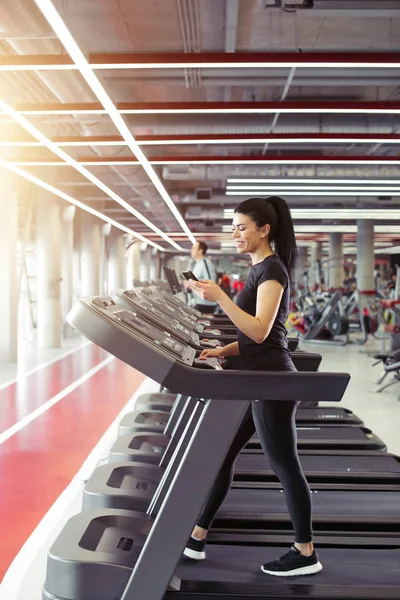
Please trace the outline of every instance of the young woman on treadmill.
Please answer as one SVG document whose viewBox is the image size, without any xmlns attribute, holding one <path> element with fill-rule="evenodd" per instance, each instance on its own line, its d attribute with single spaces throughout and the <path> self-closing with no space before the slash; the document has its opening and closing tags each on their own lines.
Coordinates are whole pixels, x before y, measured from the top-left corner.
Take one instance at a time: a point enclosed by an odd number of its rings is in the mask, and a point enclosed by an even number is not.
<svg viewBox="0 0 400 600">
<path fill-rule="evenodd" d="M 251 198 L 240 203 L 235 210 L 232 227 L 232 233 L 238 254 L 250 254 L 252 266 L 246 282 L 235 303 L 212 281 L 190 282 L 191 289 L 202 298 L 217 302 L 238 329 L 238 341 L 219 349 L 204 350 L 201 356 L 205 358 L 210 356 L 225 357 L 240 355 L 241 369 L 250 370 L 295 371 L 287 345 L 285 323 L 288 315 L 290 296 L 290 279 L 297 260 L 297 250 L 292 219 L 288 205 L 281 197 Z M 298 458 L 295 419 L 297 403 L 281 401 L 262 401 L 254 400 L 242 422 L 184 552 L 185 556 L 197 560 L 205 559 L 205 545 L 207 533 L 218 510 L 229 491 L 233 477 L 236 458 L 244 446 L 256 432 L 272 468 L 282 484 L 287 505 L 295 533 L 295 542 L 289 551 L 276 560 L 262 565 L 261 569 L 266 574 L 279 576 L 310 575 L 319 572 L 322 568 L 312 542 L 312 508 L 310 491 Z"/>
</svg>

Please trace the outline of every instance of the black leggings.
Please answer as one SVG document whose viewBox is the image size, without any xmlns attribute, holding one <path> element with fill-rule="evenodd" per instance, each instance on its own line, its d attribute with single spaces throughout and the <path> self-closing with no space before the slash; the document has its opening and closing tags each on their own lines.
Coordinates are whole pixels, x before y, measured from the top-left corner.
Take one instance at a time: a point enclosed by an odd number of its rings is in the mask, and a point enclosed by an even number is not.
<svg viewBox="0 0 400 600">
<path fill-rule="evenodd" d="M 285 401 L 256 401 L 252 402 L 245 416 L 230 448 L 198 521 L 197 525 L 202 528 L 208 530 L 219 508 L 230 490 L 235 468 L 235 461 L 240 452 L 257 430 L 258 438 L 274 472 L 283 486 L 285 498 L 295 533 L 295 542 L 300 543 L 309 543 L 312 539 L 312 507 L 310 490 L 298 458 L 295 418 L 297 403 Z"/>
</svg>

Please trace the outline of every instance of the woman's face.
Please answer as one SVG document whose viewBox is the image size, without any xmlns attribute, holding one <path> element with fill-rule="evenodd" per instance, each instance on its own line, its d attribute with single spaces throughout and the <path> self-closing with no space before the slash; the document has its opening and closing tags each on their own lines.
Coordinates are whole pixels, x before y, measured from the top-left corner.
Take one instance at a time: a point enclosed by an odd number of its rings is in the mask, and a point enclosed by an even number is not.
<svg viewBox="0 0 400 600">
<path fill-rule="evenodd" d="M 232 227 L 232 236 L 235 241 L 237 253 L 242 254 L 255 252 L 268 235 L 270 227 L 266 225 L 261 228 L 258 228 L 255 222 L 247 215 L 239 213 L 235 213 L 233 218 Z"/>
</svg>

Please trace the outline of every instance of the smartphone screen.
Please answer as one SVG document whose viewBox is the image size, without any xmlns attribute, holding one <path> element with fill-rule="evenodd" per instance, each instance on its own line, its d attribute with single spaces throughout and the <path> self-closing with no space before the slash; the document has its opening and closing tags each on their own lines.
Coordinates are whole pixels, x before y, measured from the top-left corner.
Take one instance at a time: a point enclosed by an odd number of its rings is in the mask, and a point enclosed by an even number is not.
<svg viewBox="0 0 400 600">
<path fill-rule="evenodd" d="M 189 281 L 190 280 L 199 281 L 195 275 L 190 271 L 183 271 L 182 274 L 183 277 Z"/>
</svg>

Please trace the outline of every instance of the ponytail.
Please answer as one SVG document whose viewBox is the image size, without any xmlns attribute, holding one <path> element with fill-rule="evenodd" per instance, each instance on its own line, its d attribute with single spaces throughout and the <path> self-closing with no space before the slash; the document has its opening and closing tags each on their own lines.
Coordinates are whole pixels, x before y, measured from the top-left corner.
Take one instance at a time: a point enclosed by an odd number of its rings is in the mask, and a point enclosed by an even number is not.
<svg viewBox="0 0 400 600">
<path fill-rule="evenodd" d="M 273 246 L 275 252 L 285 266 L 290 276 L 293 274 L 297 260 L 297 247 L 292 219 L 289 207 L 283 198 L 276 196 L 265 198 L 251 198 L 242 202 L 236 207 L 234 212 L 248 215 L 256 224 L 260 228 L 267 224 L 270 225 L 269 241 Z"/>
</svg>

